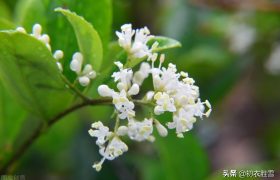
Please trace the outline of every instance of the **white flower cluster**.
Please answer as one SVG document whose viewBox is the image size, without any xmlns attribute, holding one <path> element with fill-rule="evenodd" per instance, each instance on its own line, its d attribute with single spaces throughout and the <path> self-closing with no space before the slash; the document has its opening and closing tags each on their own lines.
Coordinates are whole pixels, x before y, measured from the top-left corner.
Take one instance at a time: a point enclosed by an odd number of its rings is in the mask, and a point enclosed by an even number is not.
<svg viewBox="0 0 280 180">
<path fill-rule="evenodd" d="M 78 80 L 81 86 L 86 86 L 90 83 L 90 79 L 94 79 L 96 76 L 96 72 L 93 70 L 91 65 L 90 64 L 86 64 L 82 70 L 83 60 L 83 55 L 79 52 L 75 52 L 73 56 L 70 65 L 70 69 L 76 73 L 78 77 Z"/>
<path fill-rule="evenodd" d="M 112 160 L 121 155 L 129 149 L 120 137 L 127 135 L 131 140 L 140 141 L 154 141 L 153 131 L 154 125 L 160 136 L 167 136 L 168 132 L 165 126 L 160 123 L 155 116 L 168 112 L 173 113 L 173 121 L 167 123 L 168 129 L 175 129 L 178 137 L 183 138 L 183 133 L 192 129 L 197 117 L 209 116 L 211 112 L 211 106 L 208 101 L 202 102 L 199 97 L 199 88 L 194 85 L 194 80 L 188 76 L 187 72 L 182 72 L 178 73 L 175 65 L 170 63 L 167 68 L 162 66 L 165 56 L 160 55 L 158 68 L 154 65 L 158 56 L 156 53 L 153 54 L 154 58 L 151 58 L 146 52 L 151 53 L 151 49 L 147 48 L 148 29 L 132 30 L 130 24 L 122 25 L 122 32 L 117 32 L 120 46 L 131 53 L 135 53 L 134 56 L 142 55 L 147 57 L 148 60 L 152 60 L 151 66 L 148 62 L 142 62 L 138 71 L 134 72 L 128 68 L 124 68 L 123 64 L 119 62 L 115 62 L 119 69 L 119 71 L 113 73 L 112 77 L 116 83 L 117 90 L 112 89 L 106 85 L 100 85 L 97 92 L 103 97 L 110 97 L 115 107 L 116 117 L 117 120 L 114 132 L 110 132 L 108 127 L 104 126 L 101 122 L 93 123 L 92 127 L 89 131 L 90 135 L 97 138 L 96 144 L 100 147 L 100 153 L 103 157 L 101 161 L 92 166 L 99 172 L 105 159 Z M 141 121 L 136 119 L 135 107 L 135 103 L 142 105 L 147 105 L 153 109 L 154 115 Z M 141 99 L 135 99 L 134 96 L 139 94 L 142 83 L 151 74 L 153 83 L 153 89 L 147 92 L 145 96 Z M 137 37 L 132 46 L 132 37 L 135 32 Z M 134 49 L 135 43 L 141 44 Z M 118 126 L 120 122 L 122 125 Z"/>
<path fill-rule="evenodd" d="M 150 33 L 149 29 L 146 27 L 139 29 L 133 30 L 131 24 L 124 24 L 121 28 L 121 32 L 116 32 L 117 37 L 118 35 L 119 41 L 119 45 L 126 50 L 129 56 L 132 56 L 132 58 L 142 58 L 147 56 L 148 60 L 157 58 L 156 57 L 156 53 L 153 53 L 153 51 L 158 45 L 157 41 L 154 43 L 151 48 L 148 47 L 147 42 L 153 37 Z"/>
<path fill-rule="evenodd" d="M 39 24 L 35 24 L 34 26 L 33 24 L 32 33 L 30 35 L 34 37 L 44 43 L 49 50 L 50 51 L 51 51 L 50 40 L 50 38 L 48 34 L 42 34 L 42 26 Z M 63 68 L 60 62 L 59 61 L 63 58 L 64 54 L 63 51 L 59 50 L 56 50 L 53 55 L 53 56 L 56 61 L 57 66 L 61 72 L 62 70 L 63 72 Z M 22 27 L 17 27 L 16 29 L 17 31 L 22 33 L 26 33 L 26 30 Z"/>
</svg>

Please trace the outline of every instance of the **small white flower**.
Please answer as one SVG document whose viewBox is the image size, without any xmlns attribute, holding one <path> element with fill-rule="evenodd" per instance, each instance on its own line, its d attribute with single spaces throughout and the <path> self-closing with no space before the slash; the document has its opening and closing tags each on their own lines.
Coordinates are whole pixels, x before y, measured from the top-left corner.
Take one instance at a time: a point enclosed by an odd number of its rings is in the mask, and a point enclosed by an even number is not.
<svg viewBox="0 0 280 180">
<path fill-rule="evenodd" d="M 115 82 L 119 82 L 118 84 L 118 88 L 120 91 L 124 89 L 125 90 L 129 90 L 127 89 L 131 86 L 131 82 L 133 75 L 133 73 L 131 69 L 123 69 L 123 65 L 119 62 L 115 62 L 115 64 L 119 67 L 120 71 L 116 72 L 113 73 L 112 76 L 113 77 Z"/>
<path fill-rule="evenodd" d="M 161 114 L 166 111 L 173 112 L 177 111 L 176 110 L 176 108 L 174 104 L 174 99 L 170 97 L 167 93 L 163 92 L 159 92 L 155 94 L 154 98 L 156 101 L 157 105 L 154 109 L 155 114 L 159 115 L 160 114 Z"/>
<path fill-rule="evenodd" d="M 135 116 L 135 111 L 133 110 L 134 108 L 134 103 L 130 101 L 127 99 L 127 95 L 125 90 L 123 90 L 119 93 L 115 93 L 113 96 L 113 104 L 114 104 L 116 109 L 117 109 L 119 113 L 119 117 L 120 119 L 124 119 L 129 118 Z"/>
<path fill-rule="evenodd" d="M 146 27 L 139 29 L 133 30 L 131 24 L 126 24 L 121 27 L 121 32 L 116 31 L 116 35 L 118 36 L 119 40 L 119 45 L 125 49 L 128 53 L 130 55 L 134 58 L 142 58 L 146 56 L 147 56 L 149 60 L 153 58 L 153 49 L 155 49 L 158 43 L 155 43 L 150 49 L 147 45 L 147 42 L 153 37 L 150 33 L 149 29 Z M 134 35 L 134 40 L 133 38 Z"/>
<path fill-rule="evenodd" d="M 176 129 L 177 136 L 181 138 L 183 136 L 182 132 L 183 133 L 192 129 L 193 125 L 196 121 L 196 119 L 197 118 L 193 117 L 192 113 L 189 113 L 183 109 L 179 109 L 179 111 L 175 113 L 174 112 L 173 118 L 173 122 L 171 122 L 167 123 L 168 128 L 171 129 Z"/>
<path fill-rule="evenodd" d="M 152 119 L 143 119 L 145 120 L 141 122 L 133 119 L 131 119 L 128 124 L 128 135 L 132 140 L 141 141 L 148 140 L 152 136 L 153 128 L 153 123 Z"/>
<path fill-rule="evenodd" d="M 103 145 L 98 147 L 100 147 L 99 152 L 103 157 L 99 162 L 93 164 L 95 165 L 91 166 L 97 170 L 95 171 L 99 171 L 102 169 L 102 165 L 106 159 L 108 160 L 112 160 L 116 158 L 121 155 L 128 150 L 128 148 L 126 144 L 120 140 L 120 138 L 116 136 L 114 136 L 108 143 L 108 145 L 107 146 Z"/>
<path fill-rule="evenodd" d="M 93 122 L 92 127 L 94 129 L 91 129 L 88 131 L 90 135 L 90 136 L 98 138 L 97 139 L 96 144 L 99 146 L 103 146 L 108 139 L 108 138 L 112 133 L 110 132 L 108 127 L 104 126 L 102 122 L 99 121 L 94 123 Z"/>
<path fill-rule="evenodd" d="M 109 143 L 106 147 L 102 147 L 99 151 L 99 152 L 102 156 L 108 160 L 112 160 L 121 155 L 128 150 L 128 148 L 126 144 L 117 137 L 115 136 Z"/>
</svg>

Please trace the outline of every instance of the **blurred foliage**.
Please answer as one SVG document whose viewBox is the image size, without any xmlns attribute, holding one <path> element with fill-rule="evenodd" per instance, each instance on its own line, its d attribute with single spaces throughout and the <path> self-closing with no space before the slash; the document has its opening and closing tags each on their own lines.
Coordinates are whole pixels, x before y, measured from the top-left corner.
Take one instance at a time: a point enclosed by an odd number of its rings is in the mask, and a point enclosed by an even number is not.
<svg viewBox="0 0 280 180">
<path fill-rule="evenodd" d="M 260 136 L 261 142 L 265 147 L 265 155 L 268 161 L 280 158 L 279 127 L 280 77 L 270 75 L 264 68 L 265 61 L 268 57 L 274 44 L 279 42 L 280 24 L 280 12 L 265 12 L 256 10 L 251 12 L 231 11 L 215 7 L 199 6 L 183 0 L 163 1 L 96 0 L 40 0 L 0 0 L 0 30 L 7 29 L 13 29 L 17 26 L 24 26 L 29 33 L 33 24 L 38 23 L 42 24 L 43 31 L 50 35 L 52 48 L 65 51 L 64 66 L 64 74 L 73 81 L 76 75 L 69 70 L 68 65 L 74 53 L 80 45 L 79 41 L 85 41 L 75 37 L 82 26 L 89 26 L 79 24 L 72 27 L 73 23 L 69 17 L 70 24 L 61 14 L 53 12 L 56 7 L 68 8 L 90 22 L 100 37 L 102 44 L 97 48 L 83 47 L 91 50 L 89 56 L 94 56 L 97 52 L 104 57 L 103 62 L 95 66 L 100 66 L 102 71 L 111 66 L 113 61 L 122 57 L 119 47 L 115 42 L 115 32 L 123 23 L 132 22 L 137 27 L 141 25 L 149 25 L 153 32 L 176 39 L 181 42 L 182 47 L 178 49 L 168 50 L 167 59 L 178 65 L 178 70 L 186 70 L 195 80 L 200 89 L 202 99 L 209 99 L 215 108 L 239 81 L 250 73 L 254 74 L 249 85 L 255 90 L 253 95 L 256 99 L 256 103 L 263 108 L 267 116 L 267 121 Z M 146 150 L 133 144 L 133 148 L 116 162 L 106 162 L 101 173 L 97 173 L 91 168 L 92 162 L 99 159 L 98 151 L 93 141 L 87 134 L 87 130 L 92 122 L 99 120 L 109 121 L 112 108 L 103 107 L 86 108 L 62 120 L 42 136 L 15 167 L 14 172 L 24 174 L 30 179 L 37 179 L 53 177 L 64 179 L 127 179 L 164 179 L 168 180 L 179 179 L 221 179 L 220 171 L 213 173 L 211 168 L 205 145 L 200 142 L 195 133 L 188 133 L 184 139 L 175 138 L 172 133 L 166 138 L 158 137 L 154 146 L 143 144 L 151 149 Z M 15 72 L 0 81 L 0 162 L 2 163 L 20 143 L 17 139 L 24 140 L 34 128 L 40 123 L 14 100 L 22 98 L 25 93 L 19 92 L 18 85 L 12 80 L 19 79 L 22 84 L 26 74 L 20 74 L 12 67 L 2 64 L 7 62 L 0 63 L 2 70 Z M 228 32 L 232 24 L 244 23 L 255 28 L 257 35 L 255 41 L 247 52 L 242 54 L 234 52 L 229 48 L 231 42 Z M 40 49 L 44 56 L 51 58 L 51 54 L 40 44 L 36 43 L 34 48 L 30 43 L 31 39 L 15 34 L 1 33 L 0 48 L 5 48 L 4 41 L 14 42 L 23 48 Z M 58 108 L 66 107 L 69 96 L 59 94 L 57 98 L 47 96 L 40 100 L 43 106 L 53 99 Z M 57 75 L 51 66 L 52 72 L 46 76 L 38 68 L 32 76 L 37 81 L 49 83 L 48 79 Z M 9 56 L 22 56 L 24 60 L 29 59 L 35 62 L 40 60 L 39 55 L 31 58 L 24 52 L 10 52 Z M 13 91 L 3 87 L 3 83 L 7 87 L 12 87 Z M 25 104 L 26 108 L 35 107 L 30 104 Z M 89 94 L 96 95 L 95 91 L 89 90 Z M 28 90 L 32 89 L 33 85 L 29 84 Z M 273 164 L 268 168 L 278 167 Z M 171 118 L 165 115 L 164 120 Z M 17 97 L 11 92 L 16 91 Z M 267 168 L 260 166 L 255 169 Z M 119 171 L 127 176 L 120 175 Z"/>
</svg>

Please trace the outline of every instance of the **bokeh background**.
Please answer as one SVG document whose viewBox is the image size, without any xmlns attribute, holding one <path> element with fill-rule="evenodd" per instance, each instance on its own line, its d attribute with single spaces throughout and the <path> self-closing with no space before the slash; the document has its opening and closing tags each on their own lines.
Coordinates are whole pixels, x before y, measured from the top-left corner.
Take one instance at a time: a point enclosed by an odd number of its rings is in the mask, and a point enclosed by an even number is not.
<svg viewBox="0 0 280 180">
<path fill-rule="evenodd" d="M 70 9 L 85 17 L 90 23 L 108 26 L 112 25 L 111 30 L 102 34 L 101 39 L 106 42 L 116 40 L 115 31 L 120 29 L 121 24 L 131 22 L 135 28 L 147 26 L 153 34 L 167 36 L 176 39 L 182 43 L 182 48 L 166 51 L 167 61 L 177 64 L 178 69 L 186 71 L 193 77 L 200 88 L 202 100 L 208 99 L 213 107 L 213 112 L 210 117 L 196 123 L 193 130 L 187 133 L 184 139 L 175 138 L 175 132 L 169 130 L 169 136 L 165 138 L 157 137 L 155 143 L 144 142 L 140 143 L 128 142 L 129 151 L 122 156 L 113 161 L 106 161 L 101 172 L 97 173 L 91 167 L 94 161 L 98 161 L 100 157 L 93 138 L 89 136 L 87 132 L 92 122 L 100 120 L 110 124 L 109 118 L 112 111 L 112 107 L 89 107 L 68 116 L 44 133 L 12 168 L 12 174 L 25 175 L 28 180 L 92 179 L 141 180 L 178 180 L 223 179 L 223 170 L 237 169 L 242 170 L 274 170 L 279 179 L 280 139 L 280 2 L 272 0 L 132 0 L 112 0 L 112 12 L 112 20 L 107 22 L 98 19 L 98 11 L 102 14 L 104 9 L 94 7 L 95 4 L 87 0 L 52 0 L 0 0 L 0 30 L 9 27 L 23 26 L 30 31 L 32 25 L 38 22 L 42 24 L 44 29 L 51 37 L 51 43 L 54 49 L 63 49 L 66 53 L 66 58 L 70 59 L 77 46 L 73 31 L 68 23 L 60 16 L 52 11 L 59 6 Z M 32 130 L 33 119 L 2 85 L 0 80 L 0 144 L 1 150 L 0 163 L 8 153 L 11 148 L 11 142 L 23 137 Z M 168 121 L 171 117 L 167 115 L 161 117 L 162 121 Z M 105 54 L 110 54 L 110 47 Z M 24 128 L 24 134 L 19 133 Z"/>
</svg>

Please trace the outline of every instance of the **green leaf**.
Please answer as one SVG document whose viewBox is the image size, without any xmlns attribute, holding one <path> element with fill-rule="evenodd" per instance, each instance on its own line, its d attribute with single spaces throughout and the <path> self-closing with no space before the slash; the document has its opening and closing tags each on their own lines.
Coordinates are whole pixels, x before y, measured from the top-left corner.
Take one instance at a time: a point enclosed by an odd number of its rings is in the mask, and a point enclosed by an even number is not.
<svg viewBox="0 0 280 180">
<path fill-rule="evenodd" d="M 208 175 L 209 171 L 209 163 L 206 154 L 202 148 L 199 144 L 197 139 L 193 137 L 191 133 L 187 133 L 183 139 L 179 139 L 173 134 L 169 134 L 166 138 L 158 137 L 155 143 L 161 159 L 161 163 L 163 166 L 162 172 L 165 173 L 166 180 L 171 180 L 175 179 L 180 180 L 188 179 L 203 180 Z"/>
<path fill-rule="evenodd" d="M 151 38 L 148 43 L 149 46 L 150 44 L 150 46 L 155 42 L 157 41 L 159 43 L 158 47 L 153 51 L 158 52 L 169 49 L 181 47 L 181 43 L 178 41 L 174 39 L 166 37 L 160 36 L 156 36 L 152 38 Z"/>
<path fill-rule="evenodd" d="M 6 156 L 13 150 L 12 146 L 18 132 L 21 128 L 25 119 L 26 115 L 26 113 L 11 97 L 3 86 L 1 80 L 0 82 L 0 162 L 4 162 L 4 159 L 8 157 Z"/>
<path fill-rule="evenodd" d="M 6 1 L 0 0 L 0 18 L 12 19 L 11 18 L 11 13 L 9 8 L 5 2 Z"/>
<path fill-rule="evenodd" d="M 3 18 L 0 18 L 0 30 L 14 29 L 15 28 L 15 24 L 14 26 L 13 23 Z"/>
<path fill-rule="evenodd" d="M 61 78 L 61 74 L 56 66 L 56 62 L 51 53 L 43 43 L 29 35 L 13 31 L 2 31 L 0 34 L 0 77 L 8 91 L 27 109 L 35 115 L 47 120 L 66 108 L 71 99 L 71 95 L 66 88 L 64 83 Z"/>
<path fill-rule="evenodd" d="M 46 10 L 44 6 L 43 1 L 33 0 L 19 0 L 19 1 L 16 6 L 15 11 L 15 23 L 24 26 L 28 30 L 26 31 L 31 31 L 32 29 L 33 24 L 38 23 L 39 23 L 44 26 L 45 26 L 46 23 L 45 12 L 46 14 L 45 10 Z"/>
<path fill-rule="evenodd" d="M 34 0 L 19 0 L 16 9 L 16 17 L 17 23 L 24 27 L 30 32 L 32 28 L 33 24 L 37 23 L 41 24 L 43 28 L 43 32 L 49 34 L 51 41 L 51 45 L 53 50 L 60 49 L 64 51 L 63 67 L 64 69 L 63 73 L 70 81 L 74 81 L 76 74 L 70 70 L 69 65 L 72 58 L 74 52 L 78 51 L 77 41 L 74 35 L 74 31 L 70 24 L 66 21 L 63 16 L 59 16 L 52 11 L 58 7 L 64 7 L 70 9 L 83 17 L 92 24 L 100 36 L 103 45 L 104 51 L 104 56 L 108 53 L 107 46 L 111 36 L 112 12 L 112 4 L 111 0 L 82 0 L 84 1 L 76 0 L 40 0 L 42 1 Z"/>
<path fill-rule="evenodd" d="M 97 32 L 90 23 L 89 23 L 83 18 L 75 13 L 71 12 L 71 11 L 60 8 L 57 8 L 55 11 L 62 13 L 66 17 L 73 27 L 77 38 L 79 47 L 81 52 L 83 55 L 86 62 L 92 64 L 94 70 L 99 71 L 100 68 L 102 63 L 103 57 L 103 52 L 102 43 L 100 38 Z"/>
</svg>

